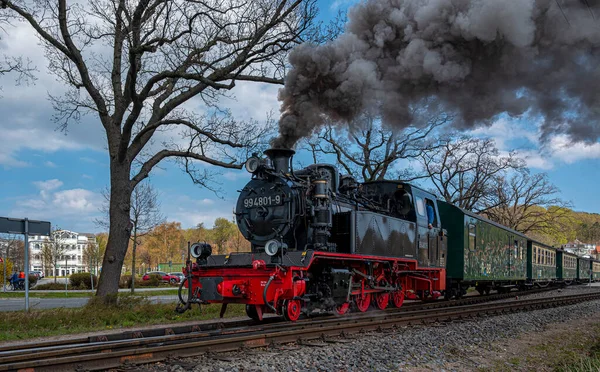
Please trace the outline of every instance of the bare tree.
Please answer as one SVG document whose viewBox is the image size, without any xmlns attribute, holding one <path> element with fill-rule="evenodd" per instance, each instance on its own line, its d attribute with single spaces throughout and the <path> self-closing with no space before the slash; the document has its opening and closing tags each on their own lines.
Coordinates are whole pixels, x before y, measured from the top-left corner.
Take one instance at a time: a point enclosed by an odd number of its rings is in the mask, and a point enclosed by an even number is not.
<svg viewBox="0 0 600 372">
<path fill-rule="evenodd" d="M 62 261 L 65 253 L 69 250 L 65 243 L 66 239 L 64 236 L 64 230 L 57 229 L 52 232 L 50 237 L 48 240 L 44 241 L 42 249 L 53 268 L 54 280 L 56 284 L 57 280 L 57 270 L 59 261 Z"/>
<path fill-rule="evenodd" d="M 24 241 L 18 235 L 14 234 L 2 234 L 4 238 L 4 253 L 3 258 L 9 259 L 13 264 L 13 269 L 24 270 L 25 263 L 24 246 Z"/>
<path fill-rule="evenodd" d="M 156 191 L 149 182 L 145 182 L 137 185 L 132 194 L 131 207 L 131 222 L 133 226 L 131 238 L 132 240 L 132 273 L 131 292 L 134 293 L 135 287 L 135 280 L 136 250 L 139 243 L 138 238 L 146 234 L 164 221 L 164 217 L 160 212 L 160 204 L 158 200 L 158 195 Z"/>
<path fill-rule="evenodd" d="M 164 159 L 177 159 L 194 181 L 202 185 L 208 185 L 206 168 L 196 166 L 196 162 L 229 168 L 241 168 L 240 159 L 264 138 L 264 128 L 254 121 L 240 125 L 227 111 L 216 110 L 219 97 L 242 81 L 283 84 L 286 53 L 296 44 L 310 38 L 317 38 L 315 30 L 316 0 L 257 0 L 244 2 L 203 0 L 100 0 L 87 2 L 2 0 L 2 15 L 29 24 L 45 46 L 50 70 L 70 88 L 64 96 L 51 96 L 56 112 L 55 118 L 63 127 L 87 113 L 94 113 L 105 130 L 110 161 L 110 230 L 97 295 L 110 302 L 118 290 L 118 282 L 131 233 L 130 215 L 132 190 Z M 155 134 L 181 127 L 181 139 L 162 141 L 161 146 L 151 146 L 160 139 Z M 190 101 L 196 97 L 208 108 L 215 108 L 214 113 L 199 115 L 189 111 Z"/>
<path fill-rule="evenodd" d="M 89 271 L 97 275 L 99 263 L 102 258 L 100 247 L 95 241 L 88 241 L 87 245 L 84 247 L 83 254 L 83 261 L 87 264 Z"/>
<path fill-rule="evenodd" d="M 43 269 L 46 276 L 49 276 L 49 271 L 50 273 L 49 266 L 50 268 L 53 262 L 52 245 L 50 244 L 45 244 L 48 242 L 44 242 L 41 246 L 41 257 Z"/>
<path fill-rule="evenodd" d="M 543 173 L 533 174 L 527 169 L 522 169 L 509 177 L 500 177 L 495 185 L 495 189 L 490 193 L 490 197 L 484 200 L 485 216 L 498 223 L 523 233 L 540 232 L 546 232 L 563 223 L 571 212 L 569 204 L 558 197 L 560 190 L 548 180 L 547 174 Z"/>
<path fill-rule="evenodd" d="M 149 181 L 145 181 L 136 185 L 131 196 L 131 207 L 130 212 L 132 255 L 132 279 L 131 292 L 134 293 L 135 289 L 135 280 L 136 250 L 139 243 L 139 238 L 147 234 L 157 226 L 164 222 L 164 217 L 160 211 L 160 203 L 158 200 L 158 194 Z M 104 219 L 97 219 L 96 224 L 105 228 L 109 227 L 109 215 L 110 195 L 106 189 L 103 193 L 105 202 L 101 209 L 104 215 Z"/>
<path fill-rule="evenodd" d="M 511 152 L 506 155 L 501 156 L 492 139 L 481 139 L 464 136 L 454 140 L 449 140 L 438 148 L 431 151 L 421 152 L 418 159 L 423 169 L 419 178 L 425 178 L 432 183 L 436 192 L 446 201 L 462 208 L 476 212 L 482 212 L 496 206 L 487 200 L 496 189 L 498 179 L 504 176 L 506 171 L 514 169 L 521 169 L 524 165 L 524 161 L 516 156 L 516 152 Z"/>
<path fill-rule="evenodd" d="M 431 134 L 435 129 L 450 121 L 451 117 L 445 114 L 441 114 L 428 120 L 426 125 L 419 127 L 411 126 L 401 131 L 384 127 L 376 116 L 364 114 L 347 129 L 342 129 L 333 125 L 328 125 L 312 138 L 306 142 L 313 157 L 313 162 L 317 163 L 320 154 L 331 155 L 335 156 L 337 163 L 348 173 L 360 180 L 367 181 L 382 180 L 386 178 L 401 179 L 407 180 L 411 177 L 409 169 L 401 173 L 392 166 L 401 159 L 411 160 L 420 156 L 422 152 L 436 149 L 441 145 L 439 140 Z"/>
</svg>

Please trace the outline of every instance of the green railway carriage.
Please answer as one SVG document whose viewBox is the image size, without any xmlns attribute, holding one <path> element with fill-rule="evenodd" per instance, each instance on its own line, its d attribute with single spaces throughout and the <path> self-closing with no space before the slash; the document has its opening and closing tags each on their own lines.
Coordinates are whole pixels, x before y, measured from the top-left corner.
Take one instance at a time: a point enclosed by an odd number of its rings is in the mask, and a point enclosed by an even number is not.
<svg viewBox="0 0 600 372">
<path fill-rule="evenodd" d="M 527 275 L 529 283 L 539 286 L 545 286 L 557 280 L 557 249 L 541 243 L 532 240 L 528 240 L 527 245 Z"/>
<path fill-rule="evenodd" d="M 566 251 L 562 249 L 558 249 L 556 253 L 557 253 L 557 258 L 556 273 L 558 281 L 567 285 L 569 285 L 573 282 L 577 280 L 577 255 Z"/>
<path fill-rule="evenodd" d="M 578 274 L 577 278 L 578 282 L 583 283 L 587 283 L 590 281 L 591 275 L 592 260 L 588 257 L 578 257 L 578 262 L 577 266 Z"/>
<path fill-rule="evenodd" d="M 527 280 L 527 269 L 526 265 L 527 255 L 527 237 L 520 233 L 488 220 L 471 212 L 464 210 L 446 202 L 437 200 L 438 206 L 443 228 L 448 234 L 447 286 L 446 297 L 459 297 L 463 295 L 468 287 L 475 286 L 479 292 L 489 292 L 492 288 L 502 292 L 508 291 L 513 287 L 524 285 Z"/>
<path fill-rule="evenodd" d="M 592 275 L 593 281 L 600 281 L 600 260 L 592 260 Z"/>
</svg>

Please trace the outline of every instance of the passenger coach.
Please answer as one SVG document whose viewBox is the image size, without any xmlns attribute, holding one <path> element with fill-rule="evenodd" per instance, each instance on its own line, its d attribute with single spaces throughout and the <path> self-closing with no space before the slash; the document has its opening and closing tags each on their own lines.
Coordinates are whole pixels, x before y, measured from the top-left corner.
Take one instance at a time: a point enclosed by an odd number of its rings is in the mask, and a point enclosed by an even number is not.
<svg viewBox="0 0 600 372">
<path fill-rule="evenodd" d="M 470 212 L 443 201 L 437 201 L 443 228 L 447 231 L 448 237 L 447 284 L 447 297 L 460 297 L 466 293 L 467 288 L 473 286 L 481 293 L 488 293 L 493 289 L 499 292 L 506 292 L 525 283 L 527 279 L 527 236 Z"/>
<path fill-rule="evenodd" d="M 540 287 L 545 287 L 557 281 L 557 249 L 539 242 L 531 240 L 528 240 L 527 245 L 527 269 L 528 285 L 534 285 Z"/>
</svg>

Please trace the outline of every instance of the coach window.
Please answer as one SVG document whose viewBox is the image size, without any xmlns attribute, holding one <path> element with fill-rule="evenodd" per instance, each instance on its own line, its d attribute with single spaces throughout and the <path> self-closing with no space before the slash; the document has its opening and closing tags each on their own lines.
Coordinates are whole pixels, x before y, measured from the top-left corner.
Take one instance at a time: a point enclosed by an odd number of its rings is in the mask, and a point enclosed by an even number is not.
<svg viewBox="0 0 600 372">
<path fill-rule="evenodd" d="M 469 247 L 470 251 L 475 251 L 476 247 L 476 225 L 471 223 L 471 224 L 468 225 L 469 239 Z"/>
</svg>

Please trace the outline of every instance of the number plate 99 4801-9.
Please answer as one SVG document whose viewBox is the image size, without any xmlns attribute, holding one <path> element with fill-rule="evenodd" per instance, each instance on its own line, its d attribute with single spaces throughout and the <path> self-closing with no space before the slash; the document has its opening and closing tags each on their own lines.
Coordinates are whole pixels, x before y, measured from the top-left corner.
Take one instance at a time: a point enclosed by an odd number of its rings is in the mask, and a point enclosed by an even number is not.
<svg viewBox="0 0 600 372">
<path fill-rule="evenodd" d="M 279 205 L 283 204 L 283 199 L 281 195 L 272 195 L 270 196 L 265 196 L 249 197 L 244 199 L 243 202 L 245 208 L 249 208 L 265 206 L 266 207 Z"/>
</svg>

